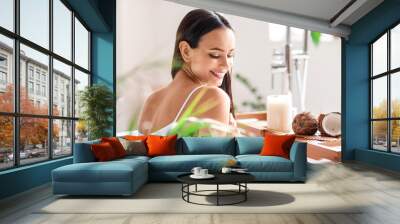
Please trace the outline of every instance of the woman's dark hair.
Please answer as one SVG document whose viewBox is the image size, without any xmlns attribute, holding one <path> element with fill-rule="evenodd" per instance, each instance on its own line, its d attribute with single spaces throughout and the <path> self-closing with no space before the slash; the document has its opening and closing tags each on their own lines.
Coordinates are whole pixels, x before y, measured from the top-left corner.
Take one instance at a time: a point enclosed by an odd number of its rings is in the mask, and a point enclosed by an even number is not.
<svg viewBox="0 0 400 224">
<path fill-rule="evenodd" d="M 222 16 L 216 12 L 212 12 L 202 9 L 196 9 L 189 12 L 182 20 L 179 26 L 176 34 L 176 38 L 171 71 L 172 78 L 174 78 L 177 72 L 182 69 L 184 63 L 179 49 L 179 44 L 181 41 L 185 41 L 189 44 L 191 48 L 197 48 L 200 38 L 206 34 L 216 29 L 221 28 L 228 28 L 233 30 L 231 26 L 227 20 Z M 231 77 L 230 70 L 224 77 L 224 78 L 220 88 L 226 92 L 230 98 L 230 112 L 235 116 L 232 96 L 231 83 Z"/>
</svg>

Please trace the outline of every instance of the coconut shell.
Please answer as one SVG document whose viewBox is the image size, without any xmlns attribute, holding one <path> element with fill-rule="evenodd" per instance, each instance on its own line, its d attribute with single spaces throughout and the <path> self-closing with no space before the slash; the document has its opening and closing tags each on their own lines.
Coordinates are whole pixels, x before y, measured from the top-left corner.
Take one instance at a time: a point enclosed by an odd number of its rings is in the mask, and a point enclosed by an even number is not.
<svg viewBox="0 0 400 224">
<path fill-rule="evenodd" d="M 293 120 L 292 124 L 292 128 L 295 134 L 300 135 L 314 135 L 318 129 L 318 122 L 313 115 L 309 112 L 304 112 L 296 115 Z"/>
<path fill-rule="evenodd" d="M 320 132 L 321 136 L 328 136 L 327 134 L 322 127 L 322 121 L 326 115 L 327 114 L 319 114 L 318 119 L 318 131 Z"/>
<path fill-rule="evenodd" d="M 327 130 L 325 130 L 322 124 L 325 117 L 329 114 L 331 114 L 329 113 L 327 114 L 320 114 L 318 117 L 318 129 L 321 134 L 321 136 L 335 137 L 339 137 L 340 135 L 341 134 L 337 135 L 330 135 Z M 337 114 L 341 115 L 340 114 L 342 113 L 338 112 L 331 112 Z"/>
</svg>

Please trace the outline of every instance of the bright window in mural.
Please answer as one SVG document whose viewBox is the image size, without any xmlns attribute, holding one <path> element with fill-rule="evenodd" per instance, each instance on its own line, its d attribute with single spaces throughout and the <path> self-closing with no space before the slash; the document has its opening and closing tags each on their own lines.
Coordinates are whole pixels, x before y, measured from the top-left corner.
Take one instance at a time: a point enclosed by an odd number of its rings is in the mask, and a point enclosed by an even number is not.
<svg viewBox="0 0 400 224">
<path fill-rule="evenodd" d="M 267 131 L 291 133 L 319 140 L 334 150 L 340 149 L 341 75 L 341 39 L 332 35 L 247 18 L 218 12 L 217 14 L 166 1 L 143 1 L 137 3 L 122 2 L 123 6 L 117 13 L 118 28 L 117 37 L 117 135 L 154 134 L 177 134 L 181 136 L 263 136 Z M 204 23 L 200 18 L 196 21 L 191 20 L 196 14 L 203 18 L 214 17 L 213 23 Z M 198 24 L 206 26 L 206 32 L 193 32 Z M 216 94 L 208 91 L 214 89 L 220 89 Z M 136 19 L 135 15 L 141 15 L 141 20 Z M 130 32 L 138 29 L 141 32 Z M 218 93 L 224 97 L 218 98 Z M 185 55 L 186 50 L 191 53 Z M 127 8 L 131 10 L 121 10 Z"/>
<path fill-rule="evenodd" d="M 371 141 L 371 149 L 396 153 L 400 153 L 400 68 L 400 25 L 397 25 L 379 37 L 370 45 L 371 57 Z"/>
<path fill-rule="evenodd" d="M 0 170 L 8 169 L 16 167 L 71 155 L 76 132 L 74 127 L 80 116 L 74 116 L 74 106 L 82 89 L 73 86 L 89 86 L 88 79 L 76 78 L 75 73 L 83 74 L 90 77 L 88 48 L 91 46 L 88 39 L 90 31 L 76 17 L 71 9 L 60 0 L 39 0 L 35 1 L 25 0 L 19 0 L 19 13 L 14 14 L 16 5 L 14 0 L 5 0 L 0 3 L 1 12 L 0 19 L 0 26 L 5 29 L 0 30 Z M 79 44 L 79 48 L 86 48 L 77 55 L 73 46 L 74 38 Z M 83 140 L 88 137 L 79 132 L 79 139 Z M 81 126 L 80 132 L 86 133 L 85 127 Z M 19 91 L 19 97 L 15 98 L 15 91 Z M 19 14 L 21 18 L 13 18 Z M 13 23 L 19 20 L 20 24 Z M 49 15 L 53 15 L 51 19 Z M 16 33 L 19 29 L 20 33 Z"/>
</svg>

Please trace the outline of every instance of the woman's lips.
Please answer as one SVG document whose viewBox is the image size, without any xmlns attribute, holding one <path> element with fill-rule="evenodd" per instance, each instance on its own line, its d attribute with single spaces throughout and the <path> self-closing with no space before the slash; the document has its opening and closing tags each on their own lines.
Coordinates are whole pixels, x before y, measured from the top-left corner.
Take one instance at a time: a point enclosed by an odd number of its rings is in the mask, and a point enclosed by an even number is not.
<svg viewBox="0 0 400 224">
<path fill-rule="evenodd" d="M 221 79 L 224 77 L 225 73 L 226 72 L 218 72 L 210 71 L 212 75 L 213 74 L 216 78 Z"/>
</svg>

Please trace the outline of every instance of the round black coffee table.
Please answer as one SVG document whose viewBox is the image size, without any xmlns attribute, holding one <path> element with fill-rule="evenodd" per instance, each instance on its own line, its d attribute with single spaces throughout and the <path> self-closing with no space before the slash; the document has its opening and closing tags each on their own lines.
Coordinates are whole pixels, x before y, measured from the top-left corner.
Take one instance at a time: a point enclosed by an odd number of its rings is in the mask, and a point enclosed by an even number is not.
<svg viewBox="0 0 400 224">
<path fill-rule="evenodd" d="M 226 174 L 218 173 L 213 174 L 215 177 L 211 179 L 194 179 L 190 177 L 191 173 L 186 174 L 178 175 L 177 180 L 181 182 L 183 187 L 181 188 L 182 194 L 182 199 L 187 202 L 190 203 L 202 205 L 217 205 L 217 206 L 238 204 L 247 200 L 247 193 L 249 190 L 246 184 L 255 180 L 255 178 L 253 175 L 246 173 L 230 173 Z M 207 204 L 197 203 L 190 200 L 190 196 L 216 197 L 216 204 Z M 220 203 L 221 197 L 229 197 L 232 196 L 241 196 L 240 200 L 229 203 Z M 216 190 L 198 190 L 196 185 L 216 185 Z M 238 190 L 228 190 L 220 189 L 220 185 L 234 185 L 238 186 Z M 192 185 L 196 186 L 194 191 L 190 191 L 190 186 L 194 186 Z M 215 192 L 215 194 L 206 194 L 204 193 Z"/>
</svg>

